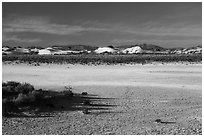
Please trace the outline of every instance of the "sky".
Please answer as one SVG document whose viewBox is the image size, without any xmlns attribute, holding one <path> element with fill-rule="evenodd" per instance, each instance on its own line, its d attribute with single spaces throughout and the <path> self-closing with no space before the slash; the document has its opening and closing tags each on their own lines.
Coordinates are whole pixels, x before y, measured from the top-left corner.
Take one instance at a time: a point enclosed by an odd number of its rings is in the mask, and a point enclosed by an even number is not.
<svg viewBox="0 0 204 137">
<path fill-rule="evenodd" d="M 114 3 L 106 2 L 97 2 L 93 3 L 89 2 L 51 2 L 2 2 L 2 41 L 3 45 L 12 46 L 38 46 L 45 47 L 55 45 L 61 45 L 82 44 L 96 46 L 106 46 L 111 45 L 115 46 L 135 44 L 141 44 L 145 43 L 158 45 L 166 48 L 181 47 L 190 47 L 202 44 L 202 2 L 163 2 L 165 3 L 157 2 L 143 2 L 145 3 L 137 2 L 112 2 Z"/>
</svg>

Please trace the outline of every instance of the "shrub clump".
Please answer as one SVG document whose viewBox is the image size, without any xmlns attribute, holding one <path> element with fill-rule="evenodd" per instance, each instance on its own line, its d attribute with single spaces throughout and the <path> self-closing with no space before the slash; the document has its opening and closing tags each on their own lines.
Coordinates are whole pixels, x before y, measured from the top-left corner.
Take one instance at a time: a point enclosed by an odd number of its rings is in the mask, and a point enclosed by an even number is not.
<svg viewBox="0 0 204 137">
<path fill-rule="evenodd" d="M 63 93 L 62 94 L 66 96 L 73 97 L 73 94 L 72 89 L 73 91 L 72 87 L 68 86 L 69 87 L 65 86 L 65 90 L 61 92 Z"/>
<path fill-rule="evenodd" d="M 11 55 L 3 56 L 2 59 L 3 62 L 10 61 L 12 62 L 17 61 L 23 62 L 28 63 L 26 62 L 41 63 L 53 63 L 60 64 L 64 63 L 75 64 L 85 64 L 89 65 L 91 64 L 95 65 L 106 64 L 110 65 L 111 64 L 116 64 L 125 63 L 129 64 L 134 63 L 142 63 L 144 64 L 150 62 L 177 62 L 181 61 L 196 62 L 201 62 L 202 60 L 202 54 L 191 54 L 193 55 L 186 54 L 188 55 L 183 54 L 179 55 L 175 54 L 131 54 L 124 55 L 126 54 L 111 55 L 105 54 L 107 55 L 99 54 L 81 54 L 77 55 L 54 55 L 56 56 L 50 55 L 41 55 L 43 56 L 35 55 Z"/>
<path fill-rule="evenodd" d="M 27 83 L 23 83 L 25 84 L 21 84 L 19 85 L 15 88 L 16 92 L 24 94 L 28 94 L 28 93 L 33 91 L 34 89 L 34 88 L 31 84 Z"/>
<path fill-rule="evenodd" d="M 36 99 L 32 92 L 31 92 L 27 94 L 19 93 L 17 97 L 14 101 L 16 105 L 25 105 L 23 106 L 29 105 L 29 103 L 37 101 L 36 100 Z"/>
<path fill-rule="evenodd" d="M 8 81 L 8 82 L 5 83 L 4 81 L 2 84 L 2 93 L 3 97 L 7 97 L 16 96 L 20 93 L 27 94 L 30 92 L 34 91 L 34 87 L 30 84 L 29 83 L 25 83 L 21 84 L 22 83 L 12 81 Z"/>
<path fill-rule="evenodd" d="M 45 105 L 46 104 L 50 104 L 48 103 L 55 101 L 52 99 L 56 99 L 57 96 L 60 95 L 71 97 L 73 96 L 72 88 L 69 86 L 70 87 L 65 87 L 65 90 L 60 93 L 55 93 L 50 91 L 50 92 L 42 90 L 43 89 L 35 90 L 34 88 L 31 84 L 27 83 L 22 83 L 11 81 L 3 83 L 2 84 L 2 90 L 3 94 L 2 103 L 2 112 L 3 116 L 7 116 L 18 113 L 22 112 L 26 109 L 25 108 L 36 110 L 34 109 L 45 106 L 46 107 L 50 107 Z"/>
<path fill-rule="evenodd" d="M 14 103 L 13 100 L 5 98 L 3 99 L 2 100 L 2 116 L 8 116 L 9 115 L 9 111 L 10 113 L 11 111 L 14 112 L 18 109 L 16 108 Z"/>
<path fill-rule="evenodd" d="M 3 94 L 2 103 L 2 112 L 3 116 L 7 116 L 11 113 L 14 113 L 19 112 L 19 107 L 30 106 L 30 105 L 37 106 L 39 103 L 39 101 L 43 101 L 44 96 L 43 96 L 42 92 L 36 91 L 32 85 L 28 83 L 22 83 L 11 81 L 7 81 L 9 82 L 3 82 L 2 85 L 2 96 Z"/>
<path fill-rule="evenodd" d="M 2 96 L 4 97 L 15 96 L 19 93 L 17 92 L 16 91 L 16 87 L 22 84 L 18 83 L 20 82 L 9 81 L 7 82 L 3 82 L 2 85 Z"/>
</svg>

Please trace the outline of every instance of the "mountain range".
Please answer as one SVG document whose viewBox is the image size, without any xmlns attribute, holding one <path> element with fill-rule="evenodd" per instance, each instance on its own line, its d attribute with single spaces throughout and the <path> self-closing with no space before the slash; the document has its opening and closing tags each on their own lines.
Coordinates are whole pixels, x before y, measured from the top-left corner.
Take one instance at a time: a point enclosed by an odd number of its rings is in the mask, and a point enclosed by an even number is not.
<svg viewBox="0 0 204 137">
<path fill-rule="evenodd" d="M 99 54 L 106 53 L 123 54 L 127 54 L 146 53 L 159 53 L 166 54 L 170 53 L 177 54 L 187 54 L 198 53 L 202 53 L 202 46 L 200 45 L 194 47 L 186 48 L 180 48 L 182 47 L 174 48 L 164 48 L 160 46 L 151 44 L 137 44 L 133 45 L 124 45 L 115 47 L 111 45 L 104 47 L 96 47 L 88 45 L 54 45 L 50 47 L 45 48 L 39 47 L 30 47 L 26 48 L 18 47 L 13 47 L 3 46 L 2 48 L 2 52 L 6 54 L 17 53 L 39 53 L 40 55 L 47 54 L 61 54 L 80 53 L 95 53 Z"/>
<path fill-rule="evenodd" d="M 130 48 L 138 46 L 143 50 L 158 51 L 174 50 L 176 50 L 185 49 L 185 48 L 180 47 L 168 48 L 164 48 L 160 46 L 152 44 L 136 44 L 132 45 L 127 45 L 115 46 L 111 46 L 113 45 L 105 46 L 113 49 L 123 49 Z M 87 45 L 55 45 L 51 47 L 56 48 L 63 50 L 67 50 L 80 51 L 84 50 L 93 51 L 99 48 L 99 47 Z M 199 47 L 203 48 L 201 47 L 203 46 L 199 45 L 198 46 L 187 48 L 186 49 L 190 49 L 192 48 Z M 102 46 L 101 48 L 103 48 Z"/>
</svg>

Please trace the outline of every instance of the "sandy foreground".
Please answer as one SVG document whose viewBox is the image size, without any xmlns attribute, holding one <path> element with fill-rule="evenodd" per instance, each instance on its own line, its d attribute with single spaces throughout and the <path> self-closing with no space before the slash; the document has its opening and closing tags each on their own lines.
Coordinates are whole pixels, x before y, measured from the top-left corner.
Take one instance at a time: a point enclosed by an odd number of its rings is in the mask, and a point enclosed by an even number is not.
<svg viewBox="0 0 204 137">
<path fill-rule="evenodd" d="M 202 64 L 158 64 L 137 65 L 107 65 L 94 66 L 72 65 L 56 65 L 54 64 L 50 65 L 42 64 L 39 66 L 32 66 L 25 64 L 14 64 L 16 65 L 6 64 L 2 64 L 2 80 L 6 81 L 10 80 L 22 82 L 27 82 L 34 85 L 36 89 L 40 88 L 45 89 L 60 90 L 64 89 L 64 86 L 72 86 L 75 93 L 80 93 L 84 91 L 88 92 L 93 98 L 92 103 L 101 106 L 96 109 L 90 109 L 90 114 L 84 114 L 78 110 L 57 112 L 51 117 L 19 118 L 3 118 L 2 129 L 3 134 L 81 134 L 85 135 L 94 134 L 100 135 L 105 134 L 130 134 L 202 134 Z M 164 123 L 156 123 L 155 119 L 161 119 Z"/>
</svg>

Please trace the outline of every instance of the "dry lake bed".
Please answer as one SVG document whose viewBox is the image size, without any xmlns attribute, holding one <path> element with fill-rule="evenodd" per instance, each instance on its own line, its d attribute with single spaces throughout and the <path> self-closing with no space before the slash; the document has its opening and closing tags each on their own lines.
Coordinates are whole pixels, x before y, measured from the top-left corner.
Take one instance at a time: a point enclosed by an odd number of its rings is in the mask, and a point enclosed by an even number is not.
<svg viewBox="0 0 204 137">
<path fill-rule="evenodd" d="M 74 93 L 88 92 L 88 94 L 93 96 L 92 102 L 96 107 L 92 107 L 89 114 L 84 114 L 77 110 L 63 111 L 55 113 L 52 117 L 21 117 L 3 118 L 2 123 L 2 134 L 75 134 L 88 135 L 92 134 L 99 135 L 112 135 L 156 134 L 202 134 L 202 64 L 178 63 L 169 63 L 167 64 L 155 63 L 143 65 L 139 64 L 131 65 L 74 65 L 66 64 L 62 65 L 50 64 L 51 65 L 43 64 L 39 66 L 35 66 L 24 64 L 2 64 L 2 81 L 11 81 L 26 82 L 32 84 L 37 89 L 63 90 L 65 86 L 72 86 Z M 161 119 L 162 122 L 155 122 L 156 119 Z"/>
</svg>

